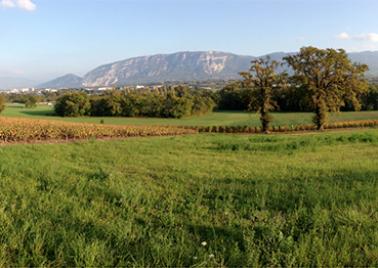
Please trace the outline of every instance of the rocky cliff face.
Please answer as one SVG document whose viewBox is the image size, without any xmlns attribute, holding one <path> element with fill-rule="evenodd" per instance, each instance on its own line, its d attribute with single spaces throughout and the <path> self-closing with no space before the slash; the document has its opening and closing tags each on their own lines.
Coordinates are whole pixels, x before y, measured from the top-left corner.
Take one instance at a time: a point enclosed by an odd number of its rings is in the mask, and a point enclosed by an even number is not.
<svg viewBox="0 0 378 268">
<path fill-rule="evenodd" d="M 84 86 L 95 86 L 100 85 L 104 86 L 130 84 L 171 81 L 186 81 L 197 80 L 220 79 L 230 79 L 237 78 L 240 71 L 247 69 L 253 57 L 249 56 L 240 56 L 229 53 L 217 52 L 181 52 L 173 54 L 148 56 L 133 58 L 101 66 L 95 69 L 84 76 Z"/>
<path fill-rule="evenodd" d="M 238 73 L 242 71 L 248 70 L 251 60 L 257 58 L 252 56 L 242 56 L 229 53 L 209 51 L 207 52 L 180 52 L 172 54 L 162 54 L 150 56 L 138 57 L 103 65 L 87 73 L 83 78 L 73 75 L 67 75 L 44 84 L 43 87 L 51 87 L 56 88 L 88 86 L 119 86 L 131 84 L 139 84 L 172 81 L 178 81 L 225 80 L 241 78 Z M 361 52 L 349 54 L 351 60 L 355 62 L 368 64 L 370 69 L 368 73 L 369 76 L 378 76 L 378 51 L 374 52 Z M 269 55 L 272 60 L 281 61 L 283 57 L 290 53 L 276 52 Z"/>
</svg>

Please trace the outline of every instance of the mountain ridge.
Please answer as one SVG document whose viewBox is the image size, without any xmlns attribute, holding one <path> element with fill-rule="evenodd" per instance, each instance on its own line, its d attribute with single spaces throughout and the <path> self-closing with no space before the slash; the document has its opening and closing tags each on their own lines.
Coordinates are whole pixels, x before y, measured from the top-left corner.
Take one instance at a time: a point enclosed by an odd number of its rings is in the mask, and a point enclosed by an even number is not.
<svg viewBox="0 0 378 268">
<path fill-rule="evenodd" d="M 79 84 L 83 87 L 118 86 L 137 84 L 156 83 L 171 81 L 181 81 L 226 80 L 239 78 L 238 72 L 249 69 L 251 60 L 258 58 L 269 56 L 275 60 L 281 60 L 284 56 L 297 53 L 295 52 L 274 52 L 258 57 L 219 51 L 180 51 L 174 53 L 158 54 L 136 57 L 132 57 L 127 59 L 101 65 L 88 72 L 82 77 L 71 74 L 60 77 L 40 85 L 58 88 L 69 87 L 67 81 L 73 80 L 72 87 L 80 87 Z M 367 75 L 374 76 L 378 76 L 378 51 L 364 51 L 360 52 L 347 53 L 353 62 L 364 63 L 368 64 L 370 69 Z"/>
</svg>

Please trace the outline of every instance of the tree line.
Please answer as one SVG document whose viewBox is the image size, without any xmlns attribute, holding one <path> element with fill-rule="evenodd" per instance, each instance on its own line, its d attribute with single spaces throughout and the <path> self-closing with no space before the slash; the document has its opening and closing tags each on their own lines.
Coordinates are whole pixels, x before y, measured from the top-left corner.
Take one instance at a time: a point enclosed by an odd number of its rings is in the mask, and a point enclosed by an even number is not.
<svg viewBox="0 0 378 268">
<path fill-rule="evenodd" d="M 252 111 L 257 111 L 260 115 L 260 119 L 263 131 L 268 132 L 270 123 L 272 119 L 270 112 L 277 110 L 286 111 L 314 111 L 313 121 L 319 130 L 322 130 L 327 122 L 329 112 L 337 112 L 343 108 L 357 110 L 364 109 L 376 109 L 378 105 L 377 100 L 377 86 L 370 86 L 364 75 L 369 66 L 362 64 L 352 63 L 343 49 L 320 49 L 313 47 L 303 47 L 298 54 L 285 57 L 283 63 L 279 63 L 266 58 L 254 60 L 249 70 L 240 74 L 243 79 L 230 84 L 220 91 L 219 108 L 224 109 L 246 109 Z M 279 65 L 285 65 L 289 68 L 289 72 L 277 72 Z"/>
<path fill-rule="evenodd" d="M 5 104 L 6 102 L 11 103 L 16 103 L 23 104 L 27 108 L 33 108 L 37 106 L 37 103 L 43 101 L 43 97 L 35 94 L 30 94 L 26 93 L 22 94 L 17 94 L 14 93 L 10 94 L 0 94 L 0 112 L 5 108 Z"/>
<path fill-rule="evenodd" d="M 221 110 L 242 111 L 246 111 L 250 109 L 251 97 L 252 97 L 251 90 L 247 88 L 243 88 L 241 81 L 232 81 L 215 94 L 217 102 L 217 109 Z M 304 88 L 302 87 L 285 87 L 283 88 L 278 88 L 272 92 L 272 98 L 276 104 L 275 107 L 275 111 L 286 112 L 312 112 L 310 101 Z M 365 111 L 378 110 L 378 84 L 373 83 L 369 83 L 368 89 L 359 96 L 360 104 L 361 102 L 361 110 Z M 354 111 L 353 105 L 346 100 L 345 106 L 340 107 L 340 111 Z"/>
<path fill-rule="evenodd" d="M 148 89 L 140 90 L 113 90 L 100 95 L 89 95 L 83 92 L 72 92 L 64 95 L 58 98 L 55 105 L 55 111 L 58 116 L 82 116 L 86 115 L 91 116 L 119 116 L 136 117 L 140 116 L 170 118 L 181 118 L 187 116 L 204 114 L 213 110 L 216 105 L 210 91 L 204 90 L 192 90 L 184 86 L 170 86 L 152 90 Z"/>
</svg>

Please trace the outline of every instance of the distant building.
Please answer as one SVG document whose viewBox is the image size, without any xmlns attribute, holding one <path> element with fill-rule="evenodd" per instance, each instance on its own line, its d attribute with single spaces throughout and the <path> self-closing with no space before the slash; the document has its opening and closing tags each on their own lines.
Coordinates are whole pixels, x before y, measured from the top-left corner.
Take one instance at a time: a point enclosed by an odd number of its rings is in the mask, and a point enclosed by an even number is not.
<svg viewBox="0 0 378 268">
<path fill-rule="evenodd" d="M 58 92 L 58 89 L 48 88 L 44 89 L 43 91 L 48 92 L 55 93 L 53 92 Z"/>
</svg>

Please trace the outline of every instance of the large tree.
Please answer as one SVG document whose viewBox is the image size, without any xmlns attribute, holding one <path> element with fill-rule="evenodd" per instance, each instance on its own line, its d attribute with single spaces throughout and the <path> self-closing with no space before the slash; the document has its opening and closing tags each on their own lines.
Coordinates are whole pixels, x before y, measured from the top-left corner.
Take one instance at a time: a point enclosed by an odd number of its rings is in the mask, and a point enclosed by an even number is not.
<svg viewBox="0 0 378 268">
<path fill-rule="evenodd" d="M 249 71 L 239 73 L 243 77 L 242 86 L 243 88 L 248 90 L 251 94 L 249 109 L 259 113 L 263 132 L 268 134 L 270 124 L 272 120 L 270 113 L 277 106 L 273 99 L 273 91 L 283 86 L 285 79 L 285 74 L 278 74 L 276 71 L 279 65 L 278 61 L 270 60 L 269 57 L 253 60 Z"/>
<path fill-rule="evenodd" d="M 345 105 L 346 101 L 351 102 L 356 110 L 361 108 L 359 100 L 360 95 L 367 90 L 368 84 L 364 76 L 365 73 L 368 69 L 367 65 L 352 63 L 345 51 L 341 49 L 320 49 L 313 47 L 303 47 L 298 54 L 285 57 L 284 59 L 294 72 L 293 79 L 296 87 L 304 87 L 313 107 L 315 113 L 314 122 L 319 130 L 322 130 L 327 122 L 328 112 L 332 112 L 339 111 L 341 107 Z"/>
</svg>

